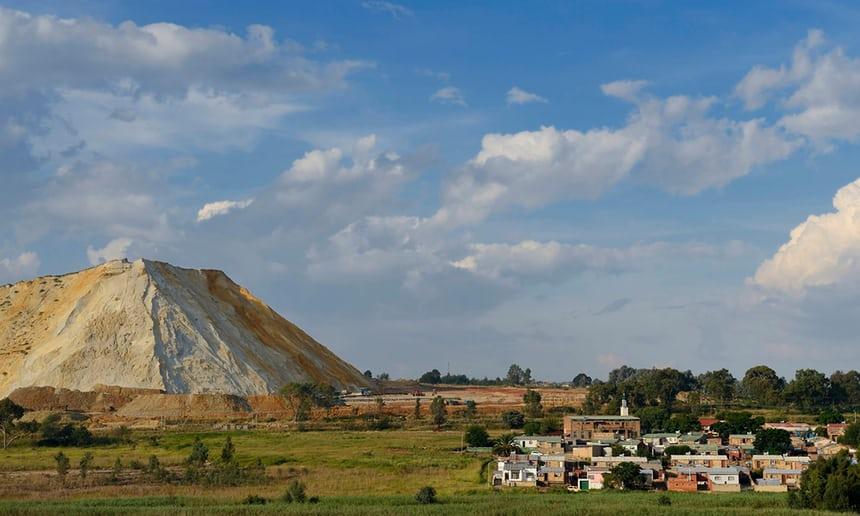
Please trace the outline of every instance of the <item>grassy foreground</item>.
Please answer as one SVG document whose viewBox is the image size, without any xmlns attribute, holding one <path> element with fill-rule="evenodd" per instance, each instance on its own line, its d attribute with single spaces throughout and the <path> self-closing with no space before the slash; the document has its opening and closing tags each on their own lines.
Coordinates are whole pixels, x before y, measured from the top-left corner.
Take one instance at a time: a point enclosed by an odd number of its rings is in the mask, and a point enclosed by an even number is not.
<svg viewBox="0 0 860 516">
<path fill-rule="evenodd" d="M 614 492 L 567 493 L 561 492 L 539 493 L 533 490 L 493 492 L 481 472 L 489 457 L 457 453 L 461 432 L 406 431 L 360 432 L 282 432 L 257 430 L 229 432 L 171 432 L 160 434 L 135 434 L 133 444 L 61 449 L 71 459 L 72 466 L 66 488 L 60 487 L 55 474 L 53 457 L 60 449 L 23 443 L 0 451 L 0 514 L 357 514 L 391 515 L 410 514 L 614 514 L 761 514 L 790 514 L 785 494 L 744 493 L 736 494 L 669 494 L 671 505 L 658 505 L 658 493 Z M 77 461 L 87 450 L 95 456 L 95 468 L 109 468 L 118 457 L 126 466 L 133 460 L 145 463 L 148 457 L 155 454 L 164 465 L 180 465 L 189 453 L 195 436 L 201 436 L 210 450 L 210 457 L 216 457 L 227 435 L 232 437 L 239 461 L 246 464 L 261 459 L 271 480 L 263 484 L 234 487 L 212 487 L 141 482 L 116 485 L 77 478 Z M 307 485 L 307 496 L 319 496 L 319 504 L 287 504 L 276 502 L 290 480 L 297 478 Z M 438 490 L 440 503 L 423 506 L 414 502 L 415 491 L 428 484 Z M 271 500 L 267 505 L 242 505 L 243 498 L 254 494 Z"/>
</svg>

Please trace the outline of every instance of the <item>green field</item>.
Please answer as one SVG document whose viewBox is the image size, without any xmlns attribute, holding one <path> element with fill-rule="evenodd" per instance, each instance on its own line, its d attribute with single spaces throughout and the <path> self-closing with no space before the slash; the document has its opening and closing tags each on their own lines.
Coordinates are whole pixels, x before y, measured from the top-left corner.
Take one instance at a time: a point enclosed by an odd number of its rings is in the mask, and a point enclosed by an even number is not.
<svg viewBox="0 0 860 516">
<path fill-rule="evenodd" d="M 396 514 L 623 514 L 634 512 L 644 514 L 789 514 L 785 494 L 744 493 L 738 494 L 670 494 L 671 506 L 658 505 L 659 494 L 630 492 L 544 493 L 528 490 L 496 492 L 488 487 L 481 469 L 490 457 L 459 453 L 460 432 L 419 431 L 345 432 L 280 432 L 259 430 L 239 432 L 171 432 L 157 435 L 157 441 L 150 440 L 151 433 L 134 435 L 134 444 L 62 449 L 73 465 L 66 488 L 60 486 L 55 476 L 53 456 L 60 449 L 38 447 L 25 443 L 0 452 L 0 514 L 111 514 L 150 513 L 201 514 L 205 513 Z M 77 479 L 76 462 L 86 450 L 94 454 L 96 468 L 109 468 L 118 457 L 126 466 L 133 460 L 145 463 L 150 455 L 157 455 L 163 464 L 179 466 L 188 454 L 195 436 L 201 436 L 210 450 L 210 457 L 216 457 L 227 434 L 232 437 L 240 463 L 249 464 L 261 458 L 271 479 L 261 484 L 236 487 L 218 487 L 140 482 L 117 486 L 91 479 L 85 482 Z M 288 505 L 276 502 L 291 479 L 300 479 L 307 487 L 307 495 L 320 497 L 319 504 Z M 438 490 L 440 503 L 422 507 L 413 500 L 414 492 L 427 484 Z M 242 505 L 242 500 L 253 493 L 273 501 L 263 506 Z"/>
</svg>

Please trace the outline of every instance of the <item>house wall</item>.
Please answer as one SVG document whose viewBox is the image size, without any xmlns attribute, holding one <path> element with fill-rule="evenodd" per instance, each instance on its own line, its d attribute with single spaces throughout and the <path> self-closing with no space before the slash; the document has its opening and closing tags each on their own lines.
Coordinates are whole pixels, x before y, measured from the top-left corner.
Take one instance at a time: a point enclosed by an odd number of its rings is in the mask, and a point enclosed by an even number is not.
<svg viewBox="0 0 860 516">
<path fill-rule="evenodd" d="M 695 477 L 689 479 L 685 476 L 683 477 L 672 477 L 667 480 L 667 488 L 669 491 L 682 492 L 697 492 L 697 482 Z"/>
</svg>

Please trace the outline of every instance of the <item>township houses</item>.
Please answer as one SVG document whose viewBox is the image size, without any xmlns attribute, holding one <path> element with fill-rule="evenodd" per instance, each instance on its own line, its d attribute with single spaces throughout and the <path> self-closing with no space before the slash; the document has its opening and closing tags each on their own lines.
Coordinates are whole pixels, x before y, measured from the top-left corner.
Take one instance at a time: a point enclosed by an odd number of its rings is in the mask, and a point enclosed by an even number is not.
<svg viewBox="0 0 860 516">
<path fill-rule="evenodd" d="M 563 486 L 572 491 L 600 490 L 606 486 L 606 476 L 620 464 L 629 463 L 637 466 L 643 485 L 656 489 L 691 492 L 735 492 L 745 489 L 760 491 L 785 491 L 799 487 L 802 475 L 816 457 L 834 454 L 846 448 L 829 437 L 815 437 L 811 425 L 800 423 L 768 423 L 765 427 L 787 430 L 796 446 L 790 455 L 754 454 L 756 436 L 753 432 L 732 434 L 725 438 L 704 428 L 717 423 L 702 417 L 703 432 L 658 432 L 642 434 L 640 418 L 629 415 L 625 400 L 618 415 L 568 415 L 564 417 L 563 435 L 520 435 L 512 440 L 518 452 L 496 458 L 495 467 L 490 476 L 493 487 L 536 487 Z M 685 454 L 664 454 L 670 446 L 687 446 L 691 451 Z M 829 425 L 828 434 L 845 431 L 842 425 Z M 661 459 L 669 465 L 665 469 Z"/>
<path fill-rule="evenodd" d="M 776 455 L 762 454 L 764 455 L 755 455 L 752 457 L 751 466 L 753 470 L 776 469 L 805 470 L 811 463 L 809 456 L 798 456 Z"/>
<path fill-rule="evenodd" d="M 671 466 L 694 466 L 708 468 L 724 468 L 729 466 L 729 458 L 724 455 L 698 455 L 686 454 L 684 455 L 671 455 L 670 460 Z"/>
<path fill-rule="evenodd" d="M 829 438 L 835 442 L 839 437 L 843 436 L 848 424 L 843 422 L 844 423 L 831 423 L 826 425 L 827 435 Z"/>
</svg>

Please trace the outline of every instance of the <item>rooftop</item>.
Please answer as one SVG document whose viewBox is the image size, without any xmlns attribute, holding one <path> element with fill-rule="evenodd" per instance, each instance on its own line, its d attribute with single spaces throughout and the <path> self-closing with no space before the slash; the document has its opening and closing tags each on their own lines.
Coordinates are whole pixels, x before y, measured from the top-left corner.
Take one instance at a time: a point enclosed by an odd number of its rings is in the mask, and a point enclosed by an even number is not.
<svg viewBox="0 0 860 516">
<path fill-rule="evenodd" d="M 639 421 L 639 418 L 634 416 L 608 415 L 570 415 L 566 417 L 572 420 L 579 421 Z"/>
</svg>

